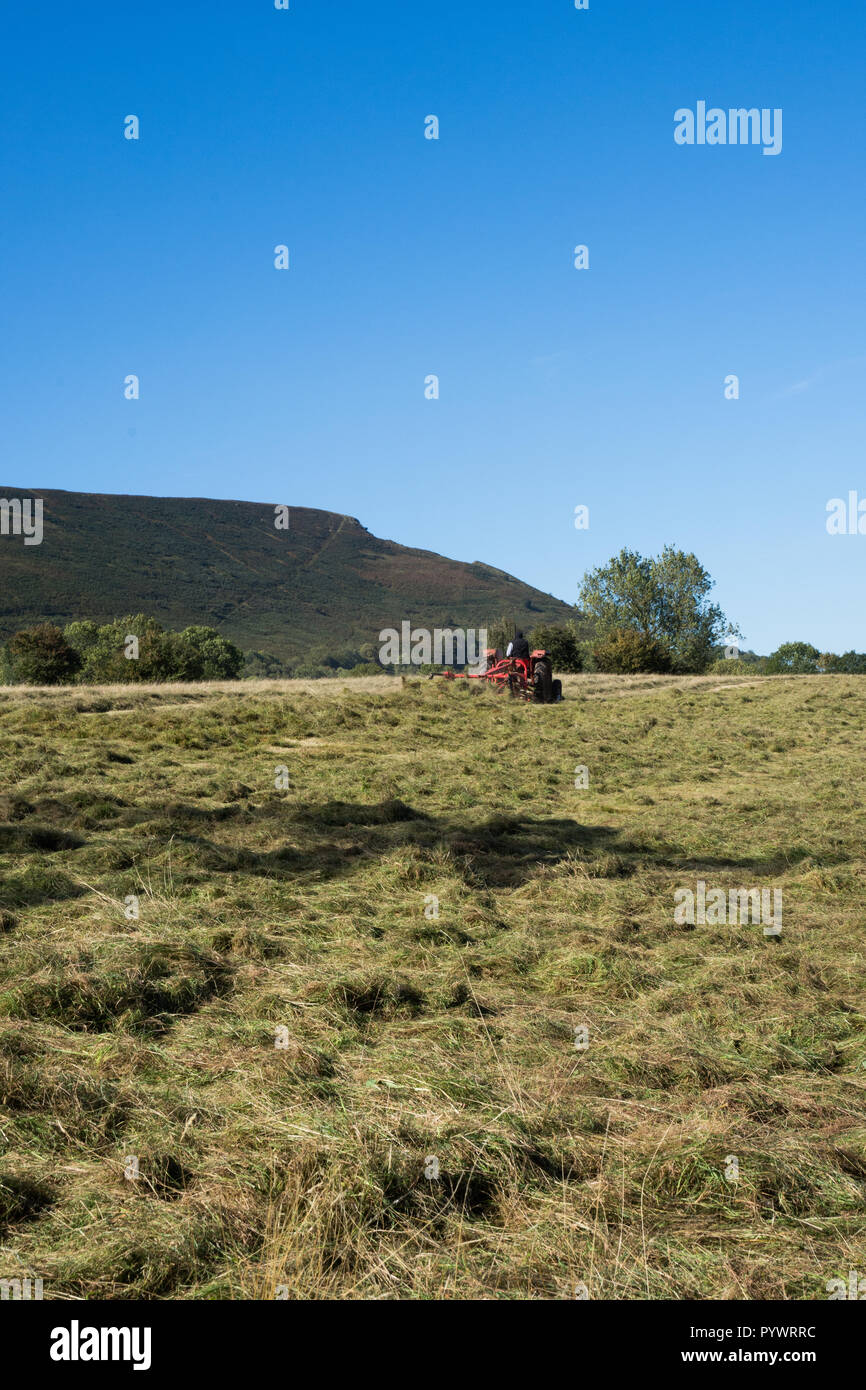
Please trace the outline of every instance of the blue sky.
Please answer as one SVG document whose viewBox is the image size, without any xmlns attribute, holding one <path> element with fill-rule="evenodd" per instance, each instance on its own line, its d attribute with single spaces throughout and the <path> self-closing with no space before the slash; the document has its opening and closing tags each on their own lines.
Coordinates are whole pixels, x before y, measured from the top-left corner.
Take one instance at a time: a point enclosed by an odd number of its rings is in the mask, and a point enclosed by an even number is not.
<svg viewBox="0 0 866 1390">
<path fill-rule="evenodd" d="M 668 541 L 695 552 L 718 582 L 714 595 L 757 651 L 799 638 L 825 649 L 866 649 L 866 536 L 828 536 L 825 503 L 865 487 L 864 192 L 866 9 L 860 0 L 823 7 L 802 1 L 591 0 L 586 12 L 566 0 L 293 0 L 287 13 L 268 0 L 8 5 L 0 22 L 0 116 L 3 204 L 0 246 L 4 324 L 0 348 L 2 484 L 281 502 L 351 513 L 376 534 L 466 560 L 482 559 L 573 602 L 582 573 L 626 546 L 654 554 Z M 775 158 L 752 146 L 680 147 L 673 142 L 674 110 L 697 104 L 783 109 L 783 151 Z M 291 269 L 274 270 L 274 246 L 289 245 Z M 589 246 L 590 270 L 573 269 L 575 244 Z M 575 505 L 590 506 L 590 530 L 574 530 Z M 141 118 L 140 140 L 122 138 L 127 114 Z M 123 399 L 127 374 L 140 376 L 141 399 Z M 440 399 L 424 399 L 427 374 L 440 376 Z M 440 140 L 424 139 L 424 118 L 439 117 Z M 724 399 L 727 375 L 740 377 L 740 399 Z"/>
</svg>

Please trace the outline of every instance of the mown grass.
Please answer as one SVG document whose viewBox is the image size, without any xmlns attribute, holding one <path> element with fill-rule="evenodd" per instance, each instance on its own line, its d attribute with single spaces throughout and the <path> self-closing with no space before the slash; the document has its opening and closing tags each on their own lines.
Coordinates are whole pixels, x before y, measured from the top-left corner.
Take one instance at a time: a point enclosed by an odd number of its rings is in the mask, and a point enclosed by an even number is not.
<svg viewBox="0 0 866 1390">
<path fill-rule="evenodd" d="M 41 1276 L 50 1298 L 573 1298 L 580 1284 L 596 1299 L 824 1298 L 827 1280 L 866 1268 L 866 1052 L 862 797 L 866 682 L 848 677 L 772 679 L 574 677 L 559 707 L 519 706 L 462 684 L 391 680 L 0 692 L 0 1277 Z M 784 903 L 782 936 L 768 939 L 759 924 L 676 926 L 673 891 L 702 879 L 721 887 L 781 887 Z M 577 766 L 589 768 L 589 788 L 574 786 Z"/>
</svg>

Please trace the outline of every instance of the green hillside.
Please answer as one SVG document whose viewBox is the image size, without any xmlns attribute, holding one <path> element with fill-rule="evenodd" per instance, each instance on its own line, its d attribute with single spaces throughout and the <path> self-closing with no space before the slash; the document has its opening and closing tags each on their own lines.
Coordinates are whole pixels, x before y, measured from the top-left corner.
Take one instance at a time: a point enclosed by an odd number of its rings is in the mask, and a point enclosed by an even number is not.
<svg viewBox="0 0 866 1390">
<path fill-rule="evenodd" d="M 237 501 L 94 494 L 6 487 L 0 497 L 44 499 L 44 538 L 41 545 L 24 546 L 21 536 L 0 535 L 0 640 L 18 629 L 48 618 L 62 625 L 82 617 L 104 622 L 132 613 L 147 612 L 171 629 L 206 623 L 245 649 L 261 650 L 292 662 L 317 653 L 378 641 L 379 631 L 407 619 L 422 627 L 479 627 L 495 615 L 511 615 L 528 629 L 542 621 L 563 621 L 574 613 L 565 603 L 481 562 L 465 563 L 377 538 L 352 517 L 308 508 L 291 508 L 289 530 L 276 530 L 272 505 Z"/>
</svg>

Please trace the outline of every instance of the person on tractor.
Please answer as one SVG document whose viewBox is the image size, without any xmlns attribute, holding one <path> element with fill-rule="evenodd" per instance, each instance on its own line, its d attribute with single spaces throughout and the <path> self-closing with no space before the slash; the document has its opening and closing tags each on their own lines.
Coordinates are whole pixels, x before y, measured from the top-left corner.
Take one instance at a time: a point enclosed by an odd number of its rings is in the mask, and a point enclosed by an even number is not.
<svg viewBox="0 0 866 1390">
<path fill-rule="evenodd" d="M 530 647 L 522 631 L 517 631 L 514 638 L 509 642 L 506 653 L 506 657 L 518 661 L 522 665 L 525 677 L 528 681 L 530 670 Z"/>
</svg>

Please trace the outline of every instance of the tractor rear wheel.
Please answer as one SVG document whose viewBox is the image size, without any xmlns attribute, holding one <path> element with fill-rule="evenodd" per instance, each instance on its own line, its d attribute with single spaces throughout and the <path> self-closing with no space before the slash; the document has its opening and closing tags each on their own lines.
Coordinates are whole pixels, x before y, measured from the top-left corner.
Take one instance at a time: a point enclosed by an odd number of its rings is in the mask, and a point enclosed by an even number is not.
<svg viewBox="0 0 866 1390">
<path fill-rule="evenodd" d="M 541 703 L 550 703 L 552 696 L 552 670 L 550 665 L 546 660 L 540 659 L 535 662 L 533 674 L 533 681 L 535 700 Z"/>
<path fill-rule="evenodd" d="M 560 679 L 555 679 L 552 683 L 552 702 L 556 703 L 561 702 L 563 698 L 562 691 L 562 683 Z"/>
</svg>

